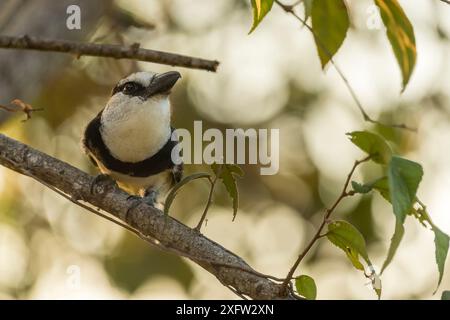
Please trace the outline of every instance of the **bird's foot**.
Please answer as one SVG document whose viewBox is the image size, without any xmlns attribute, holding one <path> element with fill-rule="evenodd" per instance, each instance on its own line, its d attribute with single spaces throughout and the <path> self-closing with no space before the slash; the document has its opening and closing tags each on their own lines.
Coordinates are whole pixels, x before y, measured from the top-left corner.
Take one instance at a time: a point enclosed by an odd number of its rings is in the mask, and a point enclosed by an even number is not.
<svg viewBox="0 0 450 320">
<path fill-rule="evenodd" d="M 99 174 L 93 179 L 90 185 L 90 192 L 93 196 L 94 195 L 98 192 L 97 187 L 100 185 L 98 184 L 103 185 L 107 183 L 115 183 L 114 181 L 109 175 L 105 174 Z"/>
<path fill-rule="evenodd" d="M 147 191 L 143 197 L 136 195 L 130 195 L 127 197 L 127 201 L 143 202 L 151 206 L 154 206 L 156 199 L 157 194 L 156 191 L 152 191 L 154 190 L 148 192 Z"/>
<path fill-rule="evenodd" d="M 135 195 L 131 195 L 127 197 L 127 201 L 133 201 L 133 202 L 128 209 L 126 214 L 128 218 L 128 216 L 131 211 L 141 204 L 144 203 L 153 207 L 155 207 L 156 202 L 157 192 L 153 190 L 148 190 L 150 191 L 146 191 L 143 197 Z"/>
</svg>

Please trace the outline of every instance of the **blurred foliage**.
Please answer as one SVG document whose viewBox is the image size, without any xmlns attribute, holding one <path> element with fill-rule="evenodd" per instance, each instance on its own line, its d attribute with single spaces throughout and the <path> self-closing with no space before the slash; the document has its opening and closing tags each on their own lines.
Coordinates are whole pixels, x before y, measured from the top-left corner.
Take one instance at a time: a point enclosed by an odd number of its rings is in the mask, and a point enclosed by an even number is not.
<svg viewBox="0 0 450 320">
<path fill-rule="evenodd" d="M 274 3 L 268 15 L 257 14 L 260 30 L 247 34 L 256 1 L 211 1 L 191 0 L 188 7 L 181 1 L 160 1 L 142 4 L 134 1 L 118 1 L 119 6 L 126 9 L 119 27 L 115 28 L 115 14 L 100 21 L 97 32 L 89 36 L 96 41 L 130 44 L 139 41 L 145 47 L 219 59 L 222 64 L 217 74 L 182 69 L 183 79 L 172 94 L 174 126 L 193 131 L 193 120 L 203 120 L 203 128 L 281 128 L 280 171 L 276 176 L 260 176 L 258 166 L 249 165 L 241 166 L 246 176 L 237 180 L 240 204 L 236 221 L 232 223 L 231 202 L 225 186 L 218 185 L 204 232 L 211 238 L 242 256 L 259 271 L 279 276 L 284 275 L 319 224 L 324 209 L 334 201 L 353 162 L 363 154 L 348 142 L 344 132 L 369 130 L 388 142 L 394 153 L 423 164 L 425 174 L 419 191 L 433 210 L 428 214 L 413 202 L 411 219 L 407 219 L 403 242 L 390 266 L 383 274 L 386 278 L 383 296 L 389 298 L 428 298 L 435 287 L 436 268 L 432 241 L 429 235 L 409 220 L 421 219 L 426 222 L 431 213 L 443 231 L 449 231 L 447 195 L 450 186 L 444 181 L 448 176 L 448 125 L 450 118 L 448 88 L 448 42 L 443 35 L 449 34 L 447 13 L 441 21 L 433 16 L 429 25 L 414 22 L 421 13 L 409 16 L 417 34 L 434 40 L 432 45 L 425 41 L 414 73 L 411 52 L 402 55 L 397 52 L 401 44 L 395 44 L 381 32 L 365 30 L 364 22 L 351 21 L 359 30 L 349 30 L 344 43 L 337 46 L 335 57 L 366 104 L 382 123 L 405 123 L 418 129 L 418 133 L 377 125 L 363 123 L 331 66 L 324 77 L 313 37 L 308 38 Z M 154 249 L 128 233 L 98 219 L 56 196 L 32 180 L 0 167 L 0 298 L 130 298 L 141 297 L 234 298 L 216 280 L 186 260 Z M 22 115 L 14 115 L 0 125 L 2 132 L 93 173 L 97 172 L 80 152 L 79 143 L 83 127 L 105 105 L 115 81 L 136 70 L 168 70 L 167 66 L 85 57 L 81 57 L 48 81 L 39 95 L 27 104 L 44 108 L 44 112 L 34 113 L 31 120 L 21 124 Z M 336 218 L 348 220 L 363 236 L 372 263 L 381 265 L 389 248 L 389 237 L 396 225 L 392 211 L 376 192 L 353 197 L 336 209 Z M 362 286 L 366 277 L 351 270 L 352 265 L 325 243 L 319 243 L 305 259 L 301 272 L 316 280 L 319 298 L 373 298 L 373 293 Z M 198 222 L 208 195 L 208 184 L 203 180 L 183 186 L 172 205 L 170 214 L 192 227 Z M 383 51 L 388 44 L 379 39 L 389 40 L 403 74 L 402 83 L 410 82 L 404 96 L 398 97 L 395 72 Z M 384 176 L 385 170 L 378 165 L 369 163 L 359 169 L 354 180 L 363 184 Z M 67 267 L 72 264 L 81 265 L 82 285 L 78 291 L 66 289 Z M 428 223 L 435 233 L 441 268 L 446 239 Z M 363 12 L 371 2 L 346 3 L 350 12 Z M 360 61 L 358 41 L 374 45 L 364 54 L 368 61 Z M 209 171 L 204 165 L 186 165 L 186 174 Z M 309 283 L 296 283 L 298 288 L 306 287 L 311 298 L 317 287 Z M 447 264 L 442 287 L 447 290 L 449 268 Z M 442 65 L 438 65 L 437 52 L 447 52 L 441 55 Z M 163 290 L 155 284 L 164 276 Z M 438 70 L 435 75 L 424 70 L 432 67 Z M 420 56 L 424 57 L 425 67 L 420 68 Z M 32 85 L 24 80 L 15 86 Z M 403 9 L 408 13 L 412 10 L 409 5 Z M 421 259 L 420 271 L 416 260 Z"/>
<path fill-rule="evenodd" d="M 126 289 L 128 292 L 133 293 L 141 285 L 152 277 L 160 274 L 169 276 L 180 282 L 181 285 L 187 289 L 193 280 L 193 273 L 189 267 L 182 258 L 169 254 L 161 254 L 154 250 L 149 250 L 149 245 L 137 237 L 131 236 L 124 239 L 124 240 L 116 250 L 113 255 L 105 258 L 105 268 L 116 284 Z"/>
</svg>

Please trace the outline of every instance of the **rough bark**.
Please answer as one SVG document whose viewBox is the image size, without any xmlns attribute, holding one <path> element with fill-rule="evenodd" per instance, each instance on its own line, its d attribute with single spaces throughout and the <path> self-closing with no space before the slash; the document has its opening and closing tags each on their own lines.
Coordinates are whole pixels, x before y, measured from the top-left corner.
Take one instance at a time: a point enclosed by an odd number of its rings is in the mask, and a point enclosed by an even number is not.
<svg viewBox="0 0 450 320">
<path fill-rule="evenodd" d="M 107 44 L 85 43 L 63 40 L 46 39 L 27 36 L 18 37 L 0 36 L 0 48 L 9 49 L 18 49 L 54 52 L 70 53 L 79 56 L 85 55 L 90 56 L 109 57 L 117 59 L 130 59 L 182 67 L 198 69 L 202 69 L 215 72 L 220 62 L 166 52 L 139 48 L 139 43 L 132 46 L 126 46 Z"/>
</svg>

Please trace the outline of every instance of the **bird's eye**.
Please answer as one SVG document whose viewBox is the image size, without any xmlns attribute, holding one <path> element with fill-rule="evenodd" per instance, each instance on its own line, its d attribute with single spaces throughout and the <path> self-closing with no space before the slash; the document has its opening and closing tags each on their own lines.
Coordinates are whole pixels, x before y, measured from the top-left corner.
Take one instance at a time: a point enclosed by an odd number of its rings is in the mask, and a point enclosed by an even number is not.
<svg viewBox="0 0 450 320">
<path fill-rule="evenodd" d="M 124 93 L 130 95 L 135 93 L 141 89 L 141 86 L 138 84 L 134 82 L 129 82 L 124 85 L 122 90 L 123 92 Z"/>
</svg>

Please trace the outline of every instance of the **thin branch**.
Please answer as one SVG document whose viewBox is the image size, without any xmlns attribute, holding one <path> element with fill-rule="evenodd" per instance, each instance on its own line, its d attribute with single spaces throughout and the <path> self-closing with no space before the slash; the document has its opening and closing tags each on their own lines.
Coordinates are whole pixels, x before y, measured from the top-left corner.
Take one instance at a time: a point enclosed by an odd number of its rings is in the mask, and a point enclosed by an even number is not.
<svg viewBox="0 0 450 320">
<path fill-rule="evenodd" d="M 211 240 L 157 209 L 144 203 L 131 209 L 133 203 L 127 200 L 129 195 L 117 187 L 115 183 L 104 182 L 96 185 L 95 192 L 91 193 L 91 184 L 95 178 L 68 164 L 36 150 L 24 144 L 0 134 L 0 164 L 17 172 L 31 177 L 51 188 L 71 201 L 114 223 L 118 223 L 143 239 L 157 246 L 162 249 L 188 258 L 215 276 L 219 281 L 240 295 L 256 299 L 296 299 L 292 294 L 281 293 L 281 284 L 273 281 L 267 276 L 254 270 L 240 257 Z M 112 218 L 91 208 L 98 208 L 112 216 Z M 78 199 L 89 205 L 85 207 Z"/>
<path fill-rule="evenodd" d="M 333 66 L 344 83 L 348 90 L 352 98 L 357 106 L 363 117 L 364 121 L 383 126 L 396 128 L 403 129 L 415 132 L 416 130 L 415 128 L 411 128 L 404 124 L 385 124 L 371 118 L 365 110 L 355 91 L 351 85 L 349 81 L 341 69 L 334 60 L 333 56 L 324 44 L 322 40 L 317 35 L 311 26 L 308 25 L 305 20 L 295 13 L 293 5 L 286 5 L 282 3 L 278 0 L 275 0 L 275 3 L 282 8 L 285 12 L 290 14 L 303 24 L 302 25 L 308 29 L 311 33 L 315 39 L 317 44 L 319 45 L 328 57 L 330 62 Z"/>
<path fill-rule="evenodd" d="M 209 193 L 207 202 L 200 220 L 195 228 L 195 230 L 199 233 L 205 219 L 210 206 L 212 203 L 213 196 L 215 187 L 219 176 L 222 170 L 223 166 L 223 164 L 215 175 L 214 179 L 212 181 L 210 177 L 208 178 L 210 182 L 210 191 Z"/>
<path fill-rule="evenodd" d="M 182 67 L 197 69 L 201 69 L 215 72 L 220 62 L 166 52 L 140 48 L 140 44 L 136 43 L 130 46 L 126 46 L 109 44 L 105 44 L 87 43 L 63 40 L 45 39 L 25 35 L 20 37 L 4 36 L 0 36 L 0 48 L 9 49 L 35 50 L 57 52 L 74 54 L 78 57 L 83 56 L 89 56 L 108 57 L 118 59 L 130 59 Z"/>
<path fill-rule="evenodd" d="M 216 266 L 223 267 L 233 268 L 259 276 L 269 279 L 279 282 L 283 282 L 284 280 L 285 279 L 273 276 L 256 271 L 247 267 L 241 267 L 233 265 L 225 264 L 226 263 L 209 262 L 212 264 Z"/>
<path fill-rule="evenodd" d="M 25 122 L 30 119 L 31 119 L 31 116 L 32 112 L 39 111 L 43 111 L 43 108 L 33 108 L 31 105 L 24 102 L 19 99 L 15 99 L 10 102 L 18 108 L 7 107 L 9 106 L 0 105 L 0 109 L 4 109 L 5 111 L 12 112 L 23 112 L 26 116 L 26 118 L 21 122 Z"/>
<path fill-rule="evenodd" d="M 313 237 L 305 248 L 300 254 L 294 264 L 289 271 L 282 285 L 282 290 L 286 290 L 287 287 L 292 278 L 295 271 L 303 259 L 313 246 L 320 238 L 324 236 L 321 233 L 323 229 L 328 222 L 331 215 L 343 199 L 354 194 L 353 192 L 347 191 L 351 178 L 353 174 L 356 169 L 360 164 L 370 160 L 371 156 L 369 156 L 363 159 L 355 161 L 355 162 L 346 179 L 341 193 L 337 199 L 334 203 L 330 208 L 326 209 L 325 214 L 321 223 Z"/>
<path fill-rule="evenodd" d="M 440 0 L 440 1 L 450 5 L 450 0 Z"/>
</svg>

